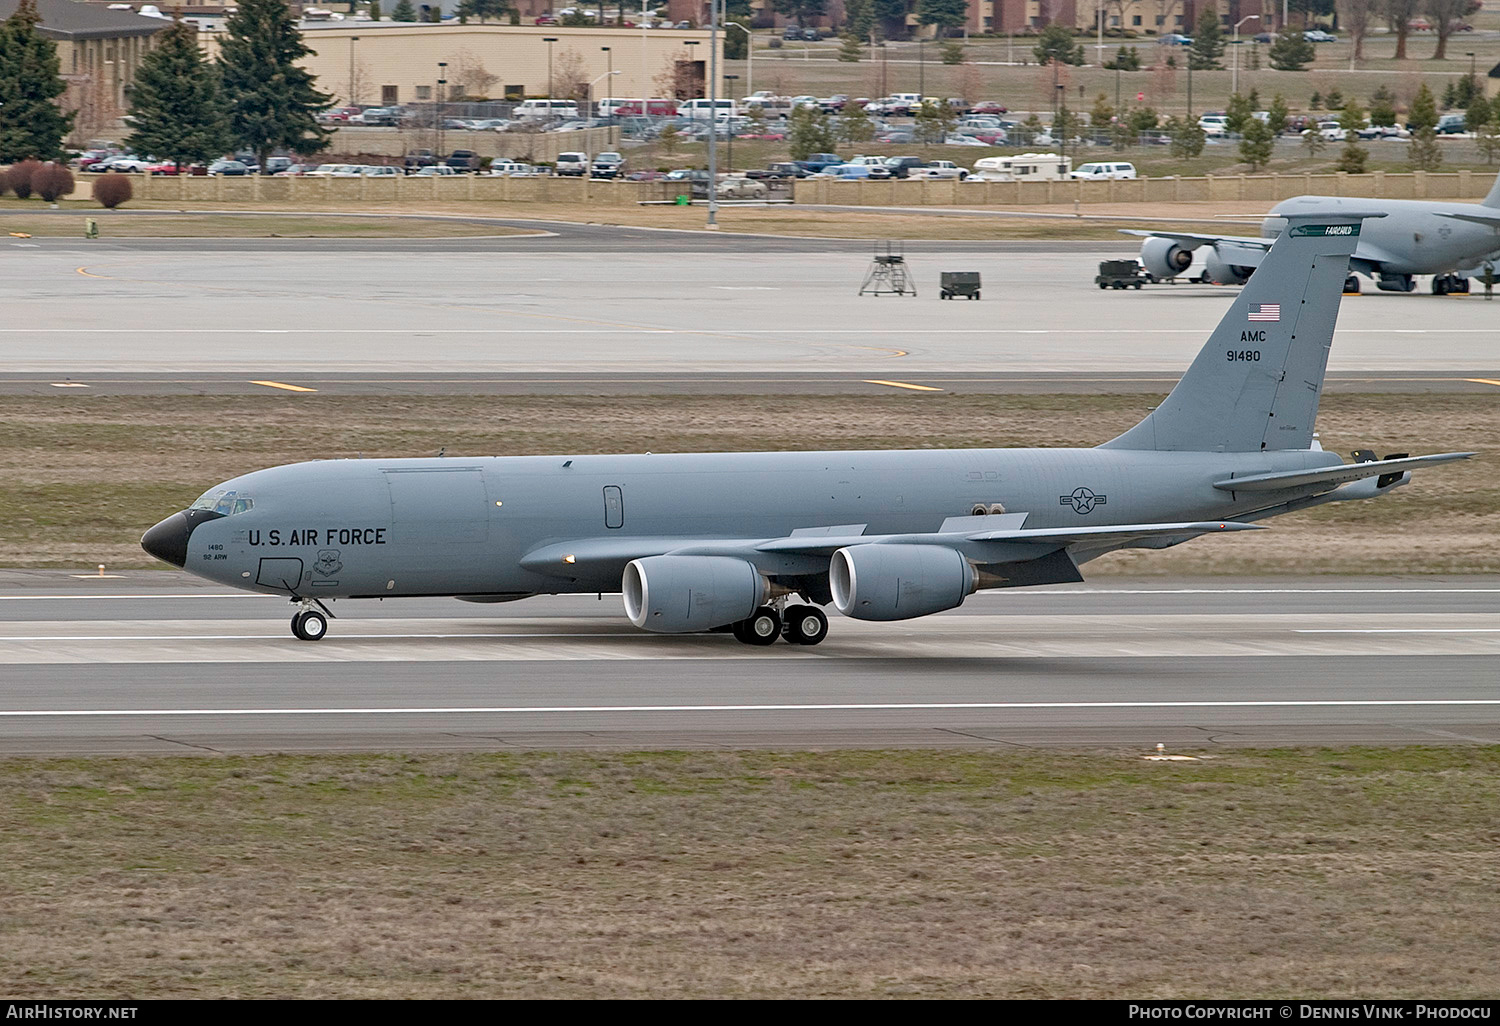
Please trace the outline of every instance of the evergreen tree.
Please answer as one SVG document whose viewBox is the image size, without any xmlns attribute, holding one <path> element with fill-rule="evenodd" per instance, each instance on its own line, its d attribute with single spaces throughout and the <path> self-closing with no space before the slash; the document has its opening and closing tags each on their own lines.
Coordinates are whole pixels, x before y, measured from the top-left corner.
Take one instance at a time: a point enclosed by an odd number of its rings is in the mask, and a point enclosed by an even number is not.
<svg viewBox="0 0 1500 1026">
<path fill-rule="evenodd" d="M 750 18 L 746 16 L 729 18 L 725 24 L 722 37 L 723 58 L 727 60 L 743 60 L 747 57 L 750 45 Z M 729 28 L 737 24 L 740 28 Z"/>
<path fill-rule="evenodd" d="M 945 103 L 934 103 L 924 100 L 915 113 L 915 134 L 918 142 L 930 144 L 942 143 L 956 125 L 956 115 L 951 106 Z"/>
<path fill-rule="evenodd" d="M 1106 93 L 1099 92 L 1090 113 L 1091 134 L 1096 142 L 1113 143 L 1115 136 L 1115 121 L 1116 113 L 1114 107 L 1110 104 Z"/>
<path fill-rule="evenodd" d="M 1309 100 L 1309 110 L 1313 111 L 1317 111 L 1321 109 L 1323 105 L 1323 98 L 1320 92 L 1315 90 L 1312 94 Z"/>
<path fill-rule="evenodd" d="M 1250 168 L 1252 172 L 1266 166 L 1273 155 L 1275 135 L 1270 126 L 1257 118 L 1251 117 L 1242 130 L 1242 139 L 1239 146 L 1240 157 Z"/>
<path fill-rule="evenodd" d="M 1352 97 L 1339 112 L 1338 120 L 1341 128 L 1346 132 L 1346 142 L 1336 166 L 1337 170 L 1349 173 L 1364 173 L 1368 154 L 1358 141 L 1357 131 L 1364 126 L 1364 112 Z"/>
<path fill-rule="evenodd" d="M 1466 114 L 1466 126 L 1474 135 L 1476 147 L 1484 157 L 1487 164 L 1492 164 L 1500 153 L 1500 125 L 1497 125 L 1496 107 L 1481 94 L 1474 99 Z"/>
<path fill-rule="evenodd" d="M 847 34 L 842 37 L 837 56 L 837 61 L 852 63 L 860 61 L 863 53 L 863 44 L 859 38 L 851 34 Z"/>
<path fill-rule="evenodd" d="M 875 22 L 875 12 L 871 0 L 845 0 L 846 32 L 863 42 L 870 38 Z"/>
<path fill-rule="evenodd" d="M 1127 122 L 1130 132 L 1135 135 L 1151 131 L 1157 128 L 1160 122 L 1158 113 L 1152 108 L 1147 105 L 1133 109 L 1128 115 Z"/>
<path fill-rule="evenodd" d="M 1302 140 L 1304 148 L 1310 157 L 1317 157 L 1327 146 L 1327 141 L 1316 124 L 1302 132 Z"/>
<path fill-rule="evenodd" d="M 916 12 L 920 24 L 937 26 L 937 38 L 941 39 L 952 29 L 962 26 L 967 19 L 968 9 L 968 0 L 917 0 Z"/>
<path fill-rule="evenodd" d="M 1472 132 L 1477 131 L 1478 127 L 1491 122 L 1495 113 L 1493 105 L 1480 93 L 1472 98 L 1465 112 L 1465 124 L 1467 129 Z"/>
<path fill-rule="evenodd" d="M 159 44 L 141 60 L 131 94 L 130 119 L 134 129 L 126 141 L 132 150 L 181 165 L 212 160 L 228 147 L 228 135 L 215 72 L 198 47 L 196 30 L 182 21 L 176 21 L 159 36 Z"/>
<path fill-rule="evenodd" d="M 1408 126 L 1414 134 L 1423 129 L 1435 128 L 1438 120 L 1435 98 L 1424 81 L 1419 89 L 1410 109 L 1408 117 Z"/>
<path fill-rule="evenodd" d="M 944 65 L 955 66 L 964 63 L 965 52 L 962 44 L 956 41 L 942 43 L 940 47 L 941 61 Z"/>
<path fill-rule="evenodd" d="M 369 14 L 372 21 L 377 23 L 382 20 L 382 12 L 379 0 L 370 0 L 369 9 Z"/>
<path fill-rule="evenodd" d="M 1203 151 L 1207 136 L 1194 118 L 1173 116 L 1168 119 L 1164 127 L 1171 140 L 1170 151 L 1175 158 L 1191 158 L 1199 156 Z"/>
<path fill-rule="evenodd" d="M 772 6 L 776 12 L 792 20 L 797 24 L 806 26 L 811 19 L 823 15 L 826 8 L 826 0 L 772 0 Z"/>
<path fill-rule="evenodd" d="M 1220 27 L 1220 19 L 1216 6 L 1209 4 L 1202 11 L 1198 19 L 1192 44 L 1189 50 L 1189 67 L 1193 70 L 1221 70 L 1220 59 L 1224 53 L 1225 45 Z"/>
<path fill-rule="evenodd" d="M 1304 71 L 1306 66 L 1315 59 L 1314 45 L 1305 39 L 1301 33 L 1280 34 L 1271 46 L 1268 56 L 1272 68 L 1281 71 Z"/>
<path fill-rule="evenodd" d="M 1102 67 L 1111 70 L 1136 71 L 1141 69 L 1141 58 L 1137 49 L 1121 45 L 1113 59 L 1105 62 Z"/>
<path fill-rule="evenodd" d="M 799 106 L 792 113 L 789 120 L 788 142 L 793 160 L 806 160 L 814 153 L 832 151 L 834 144 L 833 133 L 826 116 L 817 107 Z"/>
<path fill-rule="evenodd" d="M 59 62 L 55 43 L 34 29 L 40 19 L 34 0 L 20 0 L 15 12 L 0 25 L 0 163 L 12 163 L 26 158 L 49 159 L 62 157 L 62 141 L 71 129 L 74 117 L 72 113 L 64 114 L 54 101 L 66 88 L 59 74 Z"/>
<path fill-rule="evenodd" d="M 1268 111 L 1268 125 L 1274 136 L 1280 136 L 1285 130 L 1290 117 L 1290 113 L 1287 103 L 1279 92 L 1274 97 Z"/>
<path fill-rule="evenodd" d="M 1340 90 L 1336 89 L 1331 89 L 1323 99 L 1325 106 L 1328 111 L 1335 112 L 1342 110 L 1345 105 L 1345 101 Z"/>
<path fill-rule="evenodd" d="M 1033 50 L 1038 63 L 1045 65 L 1055 60 L 1063 64 L 1083 65 L 1085 61 L 1083 46 L 1076 42 L 1072 30 L 1062 24 L 1054 22 L 1043 29 Z"/>
<path fill-rule="evenodd" d="M 1371 105 L 1369 111 L 1369 121 L 1372 126 L 1391 126 L 1396 124 L 1397 116 L 1393 94 L 1382 84 L 1371 97 Z"/>
<path fill-rule="evenodd" d="M 845 104 L 836 122 L 836 131 L 839 138 L 850 143 L 859 143 L 873 140 L 875 133 L 874 126 L 869 116 L 861 105 L 853 102 Z"/>
<path fill-rule="evenodd" d="M 219 61 L 220 80 L 225 97 L 231 140 L 255 152 L 263 174 L 271 151 L 282 146 L 302 155 L 326 149 L 331 134 L 316 123 L 314 114 L 330 104 L 332 97 L 315 89 L 313 76 L 295 63 L 313 51 L 306 47 L 284 0 L 241 0 L 238 9 L 228 17 L 221 38 Z"/>
<path fill-rule="evenodd" d="M 669 121 L 659 132 L 658 140 L 665 155 L 670 158 L 674 155 L 680 140 L 680 133 L 675 123 Z"/>
<path fill-rule="evenodd" d="M 506 0 L 462 0 L 458 6 L 457 11 L 461 19 L 469 17 L 477 18 L 481 24 L 492 18 L 500 21 L 509 11 L 512 5 Z"/>
<path fill-rule="evenodd" d="M 1231 95 L 1226 106 L 1225 119 L 1225 128 L 1232 135 L 1241 135 L 1249 121 L 1253 119 L 1253 107 L 1249 98 L 1241 94 L 1236 93 Z"/>
<path fill-rule="evenodd" d="M 399 22 L 415 22 L 418 20 L 416 11 L 410 0 L 399 0 L 394 9 L 392 15 L 392 20 Z"/>
</svg>

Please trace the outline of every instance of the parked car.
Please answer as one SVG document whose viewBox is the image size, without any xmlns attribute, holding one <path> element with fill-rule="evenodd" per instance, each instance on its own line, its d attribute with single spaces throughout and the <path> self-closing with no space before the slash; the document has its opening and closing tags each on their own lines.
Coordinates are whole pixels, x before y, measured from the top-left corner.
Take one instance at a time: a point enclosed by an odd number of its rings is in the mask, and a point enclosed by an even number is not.
<svg viewBox="0 0 1500 1026">
<path fill-rule="evenodd" d="M 455 176 L 461 173 L 458 169 L 444 165 L 437 165 L 435 164 L 422 167 L 412 172 L 412 177 L 422 177 Z"/>
<path fill-rule="evenodd" d="M 1338 41 L 1338 37 L 1332 34 L 1322 30 L 1308 30 L 1303 33 L 1304 39 L 1310 42 L 1317 43 L 1330 43 Z"/>
<path fill-rule="evenodd" d="M 1220 114 L 1205 114 L 1198 120 L 1198 126 L 1207 136 L 1223 137 L 1228 135 L 1227 116 Z"/>
<path fill-rule="evenodd" d="M 590 167 L 589 154 L 578 151 L 566 151 L 558 154 L 555 164 L 555 174 L 559 176 L 566 176 L 585 177 Z"/>
<path fill-rule="evenodd" d="M 339 163 L 325 163 L 318 166 L 305 174 L 305 177 L 316 177 L 320 178 L 333 177 L 353 177 L 357 175 L 359 166 Z"/>
<path fill-rule="evenodd" d="M 972 106 L 970 110 L 971 115 L 1000 115 L 1008 113 L 1008 107 L 1000 103 L 992 101 L 983 101 Z"/>
<path fill-rule="evenodd" d="M 925 167 L 926 163 L 922 158 L 914 156 L 900 156 L 888 158 L 886 165 L 892 177 L 904 179 L 910 177 L 913 169 Z"/>
<path fill-rule="evenodd" d="M 364 165 L 360 173 L 361 177 L 388 177 L 392 178 L 399 177 L 403 174 L 402 170 L 393 165 Z"/>
<path fill-rule="evenodd" d="M 668 175 L 664 172 L 653 170 L 640 170 L 626 174 L 624 180 L 640 182 L 641 181 L 655 181 L 664 180 Z"/>
<path fill-rule="evenodd" d="M 1308 129 L 1307 132 L 1316 131 L 1324 140 L 1332 142 L 1344 142 L 1347 138 L 1347 132 L 1338 121 L 1320 121 L 1314 129 Z"/>
<path fill-rule="evenodd" d="M 831 166 L 843 164 L 844 160 L 836 154 L 828 153 L 813 153 L 807 159 L 794 162 L 810 173 L 819 173 Z"/>
<path fill-rule="evenodd" d="M 756 181 L 742 175 L 724 175 L 719 178 L 717 193 L 719 198 L 749 200 L 766 198 L 769 191 L 767 185 L 761 181 Z"/>
<path fill-rule="evenodd" d="M 1436 134 L 1461 134 L 1466 132 L 1466 113 L 1455 113 L 1445 114 L 1440 117 L 1435 128 Z"/>
<path fill-rule="evenodd" d="M 154 162 L 131 155 L 119 155 L 110 157 L 93 166 L 90 170 L 98 172 L 112 172 L 139 173 L 143 172 Z"/>
<path fill-rule="evenodd" d="M 1169 33 L 1159 37 L 1159 44 L 1169 46 L 1191 46 L 1193 42 L 1193 38 L 1181 34 L 1173 33 Z"/>
<path fill-rule="evenodd" d="M 358 123 L 368 126 L 381 126 L 385 127 L 398 126 L 402 119 L 402 110 L 397 107 L 387 107 L 383 108 L 372 108 L 365 110 L 359 118 Z"/>
<path fill-rule="evenodd" d="M 443 164 L 460 171 L 478 171 L 482 164 L 482 158 L 476 151 L 465 149 L 454 149 Z"/>
<path fill-rule="evenodd" d="M 968 170 L 960 167 L 952 161 L 939 159 L 927 162 L 925 166 L 913 168 L 908 171 L 908 177 L 914 179 L 951 180 L 964 181 L 968 176 Z"/>
<path fill-rule="evenodd" d="M 236 160 L 216 160 L 207 167 L 207 174 L 215 176 L 243 176 L 250 173 L 249 167 L 243 162 Z"/>
<path fill-rule="evenodd" d="M 766 169 L 752 169 L 745 172 L 746 176 L 753 179 L 768 180 L 775 180 L 798 179 L 808 177 L 812 173 L 792 161 L 771 163 Z"/>
<path fill-rule="evenodd" d="M 1431 31 L 1433 27 L 1431 23 L 1424 17 L 1414 17 L 1409 19 L 1407 24 L 1409 29 L 1413 31 Z"/>
<path fill-rule="evenodd" d="M 304 176 L 315 169 L 315 165 L 295 163 L 280 171 L 273 173 L 278 177 L 297 177 Z"/>
<path fill-rule="evenodd" d="M 1268 44 L 1274 43 L 1279 38 L 1276 33 L 1270 32 L 1261 32 L 1252 37 L 1255 43 Z"/>
<path fill-rule="evenodd" d="M 1133 164 L 1126 162 L 1092 162 L 1083 164 L 1070 173 L 1070 178 L 1082 180 L 1131 180 L 1137 178 L 1137 171 Z"/>
<path fill-rule="evenodd" d="M 624 159 L 618 152 L 604 152 L 595 156 L 590 167 L 590 176 L 597 179 L 612 179 L 617 178 L 622 174 L 624 167 Z"/>
</svg>

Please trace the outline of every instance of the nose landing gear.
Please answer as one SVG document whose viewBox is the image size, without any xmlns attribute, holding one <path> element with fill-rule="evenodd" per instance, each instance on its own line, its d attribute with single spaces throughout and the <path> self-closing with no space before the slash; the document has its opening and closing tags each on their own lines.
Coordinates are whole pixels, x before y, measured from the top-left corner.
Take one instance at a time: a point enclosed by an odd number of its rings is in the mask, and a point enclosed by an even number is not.
<svg viewBox="0 0 1500 1026">
<path fill-rule="evenodd" d="M 319 641 L 325 637 L 328 629 L 328 620 L 335 616 L 320 600 L 295 598 L 291 600 L 300 607 L 291 619 L 291 631 L 294 637 L 303 641 Z"/>
</svg>

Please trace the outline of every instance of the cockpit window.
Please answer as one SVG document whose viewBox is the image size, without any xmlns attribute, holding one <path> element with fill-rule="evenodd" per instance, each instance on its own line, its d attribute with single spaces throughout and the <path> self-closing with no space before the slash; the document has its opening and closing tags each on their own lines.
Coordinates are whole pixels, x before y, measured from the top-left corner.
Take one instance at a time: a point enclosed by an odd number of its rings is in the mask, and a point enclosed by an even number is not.
<svg viewBox="0 0 1500 1026">
<path fill-rule="evenodd" d="M 189 508 L 196 509 L 211 510 L 225 516 L 235 515 L 253 509 L 254 499 L 238 490 L 221 488 L 211 490 L 198 498 Z"/>
</svg>

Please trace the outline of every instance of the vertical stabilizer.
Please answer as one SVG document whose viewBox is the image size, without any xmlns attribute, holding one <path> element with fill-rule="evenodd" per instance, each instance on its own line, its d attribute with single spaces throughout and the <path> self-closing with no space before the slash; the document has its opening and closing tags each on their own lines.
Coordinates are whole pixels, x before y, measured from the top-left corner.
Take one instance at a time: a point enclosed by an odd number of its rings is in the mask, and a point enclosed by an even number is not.
<svg viewBox="0 0 1500 1026">
<path fill-rule="evenodd" d="M 1348 262 L 1356 246 L 1363 218 L 1384 216 L 1381 212 L 1340 210 L 1287 214 L 1287 225 L 1183 377 L 1163 403 L 1136 426 L 1102 446 L 1106 448 L 1182 451 L 1237 452 L 1309 448 Z"/>
<path fill-rule="evenodd" d="M 1496 180 L 1481 205 L 1486 207 L 1495 208 L 1500 208 L 1500 175 L 1497 175 Z"/>
</svg>

